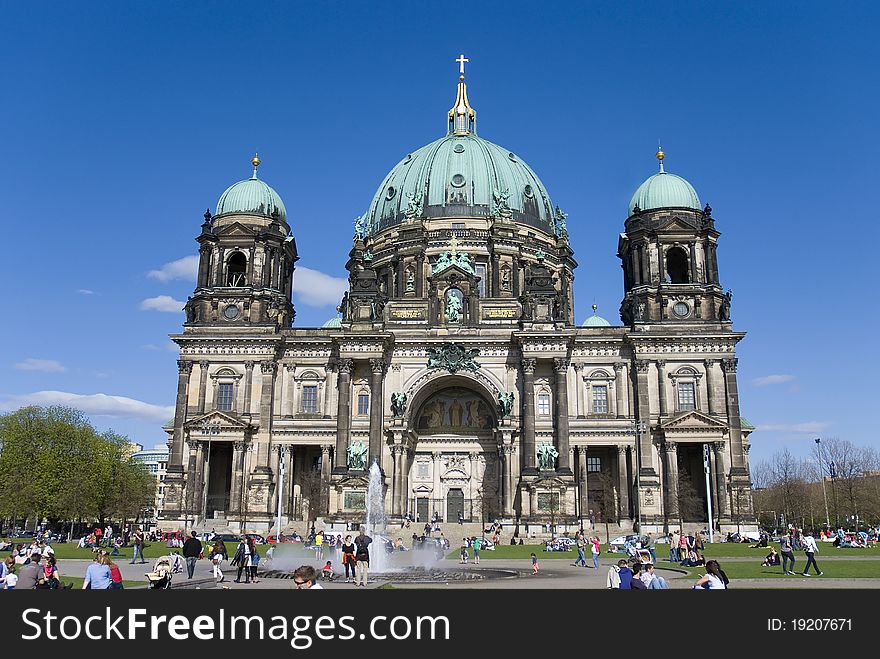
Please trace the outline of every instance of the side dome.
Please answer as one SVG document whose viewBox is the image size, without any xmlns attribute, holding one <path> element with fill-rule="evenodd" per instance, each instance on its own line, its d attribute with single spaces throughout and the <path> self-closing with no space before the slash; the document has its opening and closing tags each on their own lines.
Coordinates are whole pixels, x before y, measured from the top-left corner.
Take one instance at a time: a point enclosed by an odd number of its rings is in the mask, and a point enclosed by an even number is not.
<svg viewBox="0 0 880 659">
<path fill-rule="evenodd" d="M 697 210 L 702 210 L 699 198 L 693 186 L 686 180 L 676 175 L 662 171 L 650 177 L 641 184 L 632 197 L 628 207 L 627 216 L 631 216 L 636 205 L 640 210 L 650 210 L 664 208 L 687 208 Z"/>
<path fill-rule="evenodd" d="M 281 198 L 271 186 L 256 178 L 256 171 L 254 177 L 237 182 L 228 188 L 218 200 L 215 216 L 237 213 L 263 215 L 269 217 L 275 216 L 276 210 L 283 221 L 287 221 L 286 210 Z"/>
<path fill-rule="evenodd" d="M 322 328 L 341 328 L 341 317 L 336 316 L 329 319 L 321 325 Z"/>
<path fill-rule="evenodd" d="M 516 154 L 469 132 L 449 134 L 405 156 L 382 181 L 367 211 L 366 224 L 369 234 L 403 222 L 407 215 L 430 218 L 485 217 L 496 214 L 500 208 L 509 210 L 512 221 L 530 225 L 551 234 L 555 233 L 553 207 L 547 190 L 533 170 Z"/>
</svg>

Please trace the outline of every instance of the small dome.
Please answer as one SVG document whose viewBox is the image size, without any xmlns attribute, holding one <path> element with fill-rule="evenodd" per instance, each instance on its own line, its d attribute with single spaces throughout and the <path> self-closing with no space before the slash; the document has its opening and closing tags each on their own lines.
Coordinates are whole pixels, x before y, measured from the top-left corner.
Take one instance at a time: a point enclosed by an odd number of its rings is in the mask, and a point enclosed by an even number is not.
<svg viewBox="0 0 880 659">
<path fill-rule="evenodd" d="M 609 327 L 612 325 L 605 318 L 598 316 L 595 309 L 593 315 L 589 317 L 583 322 L 582 327 Z"/>
<path fill-rule="evenodd" d="M 272 217 L 276 209 L 282 220 L 287 222 L 286 210 L 280 196 L 268 185 L 255 177 L 240 181 L 229 187 L 221 196 L 218 202 L 215 216 L 237 213 L 262 215 Z"/>
<path fill-rule="evenodd" d="M 627 217 L 633 214 L 633 210 L 637 205 L 642 211 L 664 208 L 687 208 L 697 210 L 702 209 L 698 195 L 692 185 L 686 180 L 676 175 L 665 172 L 660 172 L 648 178 L 641 184 L 632 197 L 627 210 Z"/>
<path fill-rule="evenodd" d="M 323 323 L 322 328 L 341 328 L 341 317 L 336 316 L 329 319 Z"/>
</svg>

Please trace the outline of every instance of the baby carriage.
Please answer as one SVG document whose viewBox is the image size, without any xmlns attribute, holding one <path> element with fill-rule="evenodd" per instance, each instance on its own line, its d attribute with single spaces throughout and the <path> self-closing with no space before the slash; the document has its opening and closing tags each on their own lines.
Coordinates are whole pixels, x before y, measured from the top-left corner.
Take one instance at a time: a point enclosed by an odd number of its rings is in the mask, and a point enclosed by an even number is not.
<svg viewBox="0 0 880 659">
<path fill-rule="evenodd" d="M 183 571 L 183 562 L 182 558 L 178 553 L 165 556 L 159 557 L 156 561 L 152 572 L 144 573 L 148 580 L 150 589 L 167 589 L 171 587 L 172 575 Z"/>
</svg>

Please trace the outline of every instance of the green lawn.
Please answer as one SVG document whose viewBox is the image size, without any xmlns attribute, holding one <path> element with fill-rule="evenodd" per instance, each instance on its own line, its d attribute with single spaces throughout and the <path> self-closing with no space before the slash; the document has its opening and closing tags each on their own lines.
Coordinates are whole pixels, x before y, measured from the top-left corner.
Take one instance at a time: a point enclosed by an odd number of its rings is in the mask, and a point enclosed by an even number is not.
<svg viewBox="0 0 880 659">
<path fill-rule="evenodd" d="M 91 559 L 94 555 L 93 549 L 79 549 L 77 542 L 68 543 L 55 544 L 51 545 L 55 553 L 56 559 Z M 145 560 L 154 559 L 167 554 L 171 553 L 172 549 L 166 547 L 164 542 L 150 543 L 145 547 L 144 552 Z M 111 557 L 117 562 L 130 561 L 134 550 L 130 547 L 125 547 L 120 550 L 120 555 Z M 23 543 L 25 547 L 30 546 L 30 541 Z M 14 544 L 22 543 L 20 540 Z M 176 551 L 180 552 L 182 550 L 178 549 Z"/>
<path fill-rule="evenodd" d="M 789 576 L 782 573 L 780 566 L 772 567 L 762 567 L 759 562 L 728 562 L 718 561 L 730 580 L 743 579 L 751 579 L 778 578 L 796 580 L 833 578 L 842 579 L 880 578 L 880 560 L 850 561 L 823 561 L 817 557 L 818 563 L 823 571 L 823 577 L 816 576 L 812 567 L 808 579 L 799 575 L 806 563 L 802 556 L 797 557 L 796 570 L 799 576 Z M 695 579 L 705 574 L 705 568 L 687 568 L 688 573 Z M 660 563 L 659 567 L 664 567 L 664 563 Z"/>
</svg>

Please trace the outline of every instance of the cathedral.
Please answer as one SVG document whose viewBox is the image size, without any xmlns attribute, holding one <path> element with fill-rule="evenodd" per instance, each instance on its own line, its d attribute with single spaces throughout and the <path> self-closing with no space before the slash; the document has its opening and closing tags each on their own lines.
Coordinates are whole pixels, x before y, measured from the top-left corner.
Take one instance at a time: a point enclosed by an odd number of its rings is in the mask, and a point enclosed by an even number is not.
<svg viewBox="0 0 880 659">
<path fill-rule="evenodd" d="M 579 325 L 574 314 L 573 279 L 577 265 L 569 241 L 567 218 L 536 174 L 518 154 L 477 136 L 475 111 L 468 99 L 462 56 L 456 98 L 448 114 L 448 134 L 405 155 L 382 180 L 365 214 L 357 218 L 347 264 L 349 286 L 335 316 L 318 328 L 297 326 L 291 297 L 299 252 L 280 194 L 258 177 L 259 158 L 253 157 L 253 176 L 228 187 L 200 227 L 198 276 L 182 332 L 171 337 L 180 347 L 175 418 L 167 428 L 170 449 L 160 527 L 267 532 L 277 524 L 302 531 L 317 521 L 329 525 L 363 521 L 370 467 L 381 470 L 387 519 L 486 525 L 496 520 L 530 534 L 552 528 L 565 531 L 593 522 L 623 532 L 706 526 L 710 507 L 717 530 L 754 526 L 748 456 L 751 427 L 739 411 L 735 346 L 745 336 L 731 327 L 731 295 L 721 285 L 717 252 L 719 233 L 712 212 L 686 180 L 664 170 L 664 152 L 658 149 L 659 170 L 643 182 L 629 201 L 616 244 L 624 281 L 619 323 L 610 323 L 595 312 Z"/>
</svg>

